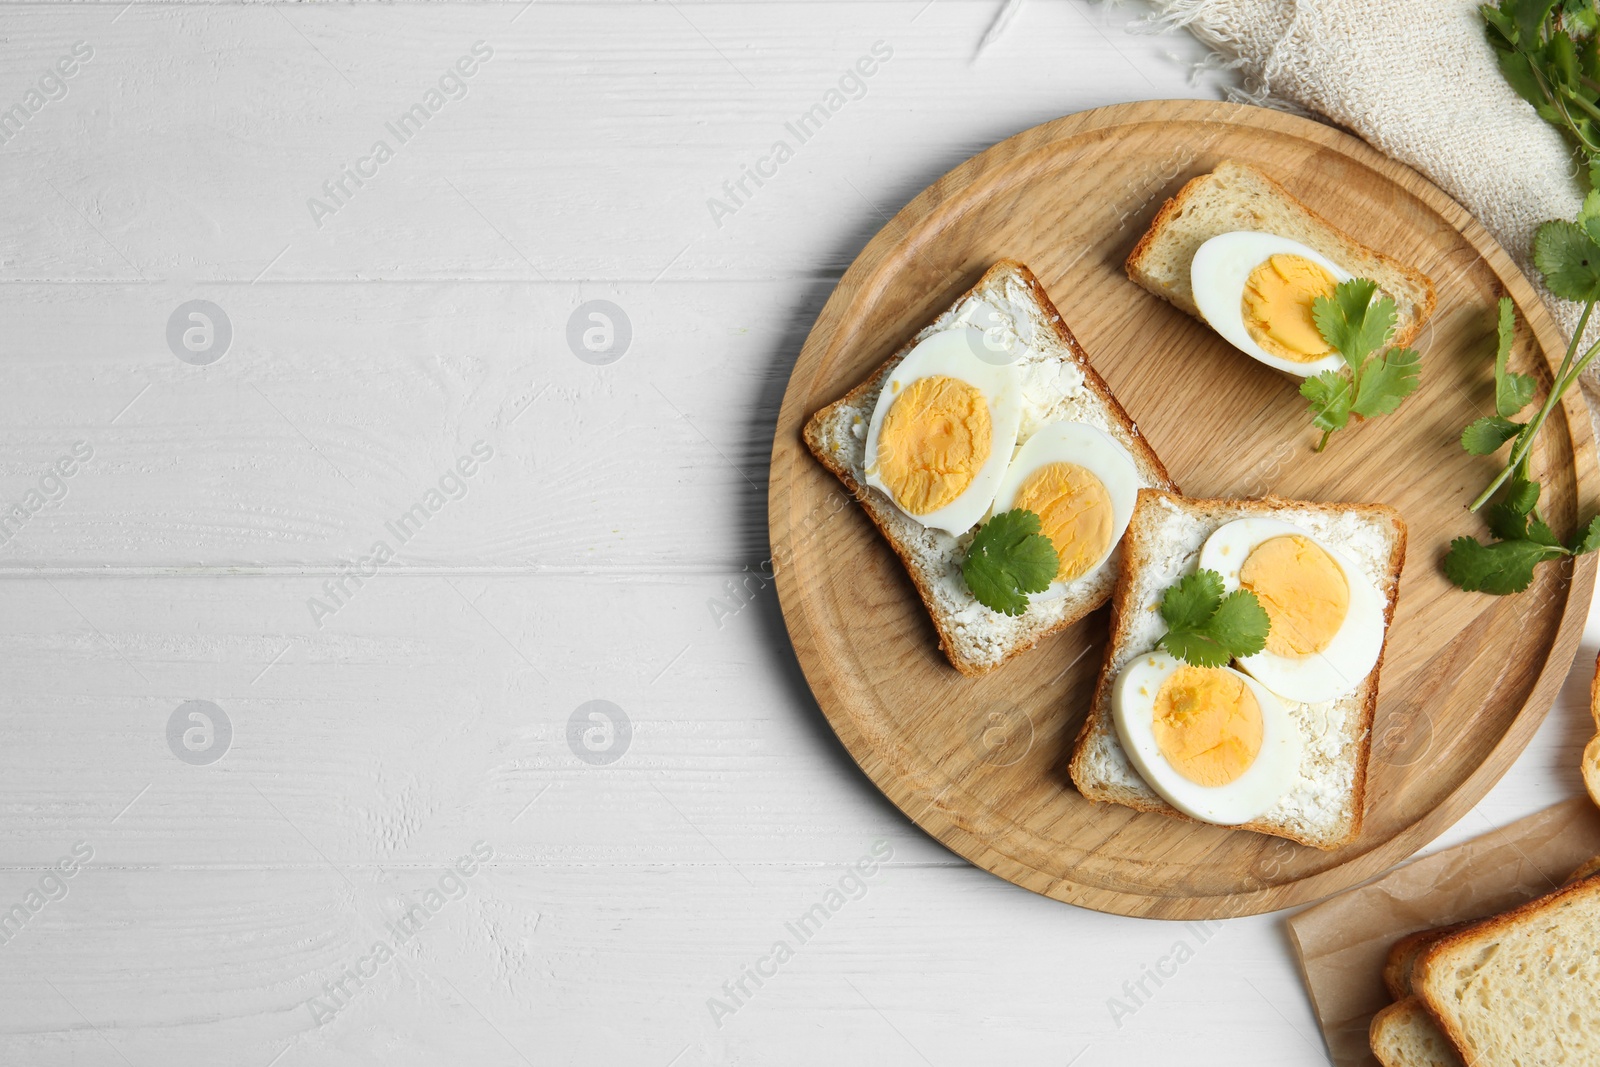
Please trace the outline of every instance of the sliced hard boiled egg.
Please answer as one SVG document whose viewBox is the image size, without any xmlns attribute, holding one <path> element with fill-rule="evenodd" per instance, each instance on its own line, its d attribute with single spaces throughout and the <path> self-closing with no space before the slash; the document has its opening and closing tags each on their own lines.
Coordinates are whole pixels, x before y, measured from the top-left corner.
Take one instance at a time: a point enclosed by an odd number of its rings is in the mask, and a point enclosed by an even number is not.
<svg viewBox="0 0 1600 1067">
<path fill-rule="evenodd" d="M 1096 572 L 1104 564 L 1127 529 L 1139 488 L 1138 471 L 1125 449 L 1105 432 L 1083 423 L 1057 422 L 1040 427 L 1017 451 L 1003 477 L 993 505 L 995 514 L 1022 507 L 1041 516 L 1041 532 L 1052 541 L 1061 562 L 1053 584 L 1034 599 L 1046 599 L 1063 595 L 1071 582 Z"/>
<path fill-rule="evenodd" d="M 1272 234 L 1242 231 L 1217 235 L 1201 245 L 1191 262 L 1191 282 L 1194 300 L 1206 322 L 1235 347 L 1274 369 L 1302 378 L 1343 366 L 1342 357 L 1323 340 L 1312 317 L 1312 304 L 1318 296 L 1331 296 L 1336 285 L 1353 276 L 1321 254 L 1304 245 Z"/>
<path fill-rule="evenodd" d="M 1297 780 L 1302 747 L 1300 734 L 1281 701 L 1256 680 L 1233 669 L 1194 667 L 1159 651 L 1130 660 L 1116 680 L 1112 696 L 1113 718 L 1122 745 L 1145 782 L 1174 808 L 1196 819 L 1224 825 L 1243 824 L 1269 811 Z"/>
<path fill-rule="evenodd" d="M 1299 527 L 1277 519 L 1253 517 L 1230 522 L 1212 533 L 1200 550 L 1198 566 L 1221 574 L 1227 591 L 1243 588 L 1254 592 L 1272 622 L 1264 651 L 1237 661 L 1239 666 L 1284 699 L 1309 704 L 1335 699 L 1357 688 L 1376 664 L 1383 648 L 1386 602 L 1353 559 Z"/>
<path fill-rule="evenodd" d="M 973 527 L 988 510 L 1015 446 L 1021 415 L 1021 385 L 1015 364 L 986 362 L 983 330 L 962 327 L 937 333 L 920 342 L 888 375 L 874 409 L 865 440 L 866 483 L 883 491 L 900 510 L 923 525 L 958 535 Z"/>
</svg>

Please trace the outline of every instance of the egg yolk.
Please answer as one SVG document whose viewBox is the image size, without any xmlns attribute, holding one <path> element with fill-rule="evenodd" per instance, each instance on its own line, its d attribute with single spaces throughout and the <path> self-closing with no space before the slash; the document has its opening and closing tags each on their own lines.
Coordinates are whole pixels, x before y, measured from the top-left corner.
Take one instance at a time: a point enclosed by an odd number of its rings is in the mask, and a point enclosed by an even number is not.
<svg viewBox="0 0 1600 1067">
<path fill-rule="evenodd" d="M 1240 586 L 1254 593 L 1271 620 L 1266 645 L 1267 652 L 1286 657 L 1301 657 L 1325 651 L 1342 626 L 1349 609 L 1349 586 L 1342 569 L 1326 551 L 1306 536 L 1287 534 L 1267 540 L 1254 547 L 1240 571 Z"/>
<path fill-rule="evenodd" d="M 1016 496 L 1014 507 L 1028 510 L 1040 515 L 1042 533 L 1050 540 L 1060 558 L 1055 581 L 1067 581 L 1081 576 L 1102 559 L 1112 543 L 1114 523 L 1110 495 L 1100 479 L 1083 467 L 1068 462 L 1053 462 L 1038 468 L 1023 483 Z"/>
<path fill-rule="evenodd" d="M 1242 776 L 1255 761 L 1262 747 L 1263 723 L 1260 706 L 1252 690 L 1236 675 L 1223 669 L 1180 666 L 1163 681 L 1154 701 L 1153 735 L 1163 757 L 1183 777 L 1206 788 L 1227 785 Z"/>
<path fill-rule="evenodd" d="M 916 380 L 903 390 L 886 413 L 879 433 L 877 472 L 899 506 L 913 515 L 926 515 L 952 502 L 966 490 L 991 455 L 992 427 L 989 409 L 982 392 L 967 382 L 945 376 L 931 376 Z"/>
<path fill-rule="evenodd" d="M 1268 353 L 1293 362 L 1312 362 L 1329 354 L 1332 350 L 1317 329 L 1313 316 L 1313 301 L 1320 296 L 1332 296 L 1336 285 L 1334 278 L 1321 266 L 1302 256 L 1280 253 L 1272 256 L 1252 271 L 1245 284 L 1242 299 L 1243 321 L 1249 336 Z"/>
</svg>

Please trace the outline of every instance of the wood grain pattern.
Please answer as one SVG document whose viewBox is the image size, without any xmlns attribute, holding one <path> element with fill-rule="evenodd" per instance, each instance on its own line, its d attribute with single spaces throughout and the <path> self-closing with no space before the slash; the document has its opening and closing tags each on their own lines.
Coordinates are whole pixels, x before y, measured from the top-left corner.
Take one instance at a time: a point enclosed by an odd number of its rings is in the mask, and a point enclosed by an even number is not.
<svg viewBox="0 0 1600 1067">
<path fill-rule="evenodd" d="M 1558 691 L 1580 637 L 1596 569 L 1591 557 L 1564 573 L 1548 567 L 1529 592 L 1513 599 L 1464 594 L 1446 583 L 1437 564 L 1451 537 L 1483 531 L 1462 506 L 1493 472 L 1494 462 L 1462 453 L 1459 428 L 1488 409 L 1494 300 L 1509 293 L 1524 317 L 1513 360 L 1547 380 L 1562 341 L 1524 278 L 1482 228 L 1428 182 L 1344 134 L 1299 118 L 1231 105 L 1167 101 L 1116 106 L 1061 119 L 1019 134 L 960 166 L 916 198 L 867 245 L 824 308 L 792 376 L 777 425 L 768 505 L 780 597 L 800 662 L 828 720 L 874 783 L 929 833 L 982 868 L 1052 898 L 1123 914 L 1187 919 L 1247 914 L 1299 904 L 1364 880 L 1410 854 L 1464 814 L 1511 765 Z M 940 660 L 930 625 L 891 553 L 854 508 L 838 507 L 839 487 L 804 451 L 799 434 L 804 418 L 845 391 L 1002 255 L 1028 262 L 1178 482 L 1192 495 L 1379 501 L 1398 507 L 1410 526 L 1410 552 L 1384 670 L 1362 837 L 1331 854 L 1264 837 L 1088 804 L 1068 784 L 1064 761 L 1087 705 L 1104 642 L 1105 615 L 1097 614 L 990 677 L 964 680 Z M 1319 457 L 1303 402 L 1284 378 L 1241 357 L 1202 325 L 1133 286 L 1120 264 L 1166 196 L 1225 157 L 1253 161 L 1370 245 L 1422 268 L 1439 285 L 1439 310 L 1416 344 L 1424 358 L 1423 386 L 1397 416 L 1352 430 Z M 1563 530 L 1593 506 L 1599 481 L 1587 414 L 1570 398 L 1538 456 L 1551 520 Z"/>
</svg>

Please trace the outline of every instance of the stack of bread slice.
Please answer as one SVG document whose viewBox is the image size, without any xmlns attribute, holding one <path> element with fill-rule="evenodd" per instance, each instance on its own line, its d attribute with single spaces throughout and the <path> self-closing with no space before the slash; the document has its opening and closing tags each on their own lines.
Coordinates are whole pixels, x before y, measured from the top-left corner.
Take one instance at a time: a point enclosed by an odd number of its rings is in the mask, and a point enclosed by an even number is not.
<svg viewBox="0 0 1600 1067">
<path fill-rule="evenodd" d="M 1419 931 L 1399 940 L 1391 949 L 1382 978 L 1396 1002 L 1375 1015 L 1369 1033 L 1374 1054 L 1384 1067 L 1572 1067 L 1600 1063 L 1600 863 L 1597 857 L 1579 868 L 1562 888 L 1513 910 L 1475 922 Z"/>
</svg>

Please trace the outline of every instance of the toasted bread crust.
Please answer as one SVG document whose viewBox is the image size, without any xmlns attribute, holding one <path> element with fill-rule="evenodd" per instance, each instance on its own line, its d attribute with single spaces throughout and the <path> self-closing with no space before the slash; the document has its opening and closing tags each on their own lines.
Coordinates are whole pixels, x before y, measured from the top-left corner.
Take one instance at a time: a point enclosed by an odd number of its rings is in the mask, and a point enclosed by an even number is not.
<svg viewBox="0 0 1600 1067">
<path fill-rule="evenodd" d="M 1135 424 L 1093 365 L 1035 275 L 1022 262 L 1009 259 L 997 261 L 975 284 L 946 306 L 954 308 L 981 291 L 985 280 L 998 271 L 1013 271 L 1048 313 L 1046 317 L 1060 342 L 1072 352 L 1088 389 L 1120 425 L 1129 431 L 1141 460 L 1155 470 L 1166 486 L 1176 492 L 1178 488 L 1143 435 L 1137 434 Z M 942 651 L 955 669 L 970 678 L 987 674 L 1037 645 L 1043 639 L 1068 627 L 1104 604 L 1110 593 L 1037 633 L 1028 643 L 1009 648 L 1001 659 L 993 663 L 975 663 L 959 655 L 945 615 L 937 608 L 932 588 L 911 553 L 872 508 L 862 508 L 899 558 L 934 624 Z M 823 429 L 832 413 L 841 406 L 853 406 L 880 385 L 917 343 L 914 336 L 839 400 L 817 411 L 807 422 L 802 435 L 808 448 L 823 466 L 835 475 L 858 501 L 869 495 L 884 495 L 857 479 L 849 465 L 839 461 L 824 445 Z"/>
<path fill-rule="evenodd" d="M 1142 812 L 1157 813 L 1195 823 L 1202 823 L 1162 801 L 1117 795 L 1098 787 L 1088 765 L 1087 741 L 1103 726 L 1102 708 L 1109 707 L 1109 688 L 1115 681 L 1116 652 L 1129 640 L 1132 578 L 1139 568 L 1150 564 L 1139 554 L 1137 539 L 1127 538 L 1124 543 L 1121 572 L 1111 603 L 1111 632 L 1089 713 L 1077 736 L 1069 766 L 1069 775 L 1087 800 L 1120 804 Z M 1309 505 L 1330 512 L 1358 512 L 1389 517 L 1398 529 L 1387 572 L 1390 586 L 1384 614 L 1384 640 L 1376 662 L 1362 685 L 1361 728 L 1352 793 L 1353 820 L 1345 837 L 1326 843 L 1291 834 L 1281 828 L 1258 820 L 1231 827 L 1283 838 L 1326 851 L 1342 847 L 1358 838 L 1363 824 L 1365 792 L 1378 685 L 1398 595 L 1398 583 L 1406 551 L 1407 529 L 1399 511 L 1385 504 L 1317 503 Z M 1135 509 L 1135 523 L 1140 509 L 1163 499 L 1185 508 L 1200 510 L 1226 506 L 1236 508 L 1242 505 L 1263 514 L 1271 514 L 1281 507 L 1307 505 L 1270 496 L 1259 501 L 1185 498 L 1158 490 L 1141 489 Z"/>
<path fill-rule="evenodd" d="M 1373 256 L 1391 269 L 1403 275 L 1424 294 L 1414 322 L 1396 330 L 1388 344 L 1397 347 L 1409 344 L 1437 309 L 1437 290 L 1431 278 L 1395 258 L 1367 246 L 1311 208 L 1274 179 L 1258 168 L 1244 162 L 1230 161 L 1230 165 L 1249 172 L 1294 208 L 1305 213 L 1310 221 L 1326 230 L 1331 238 L 1350 244 Z M 1145 264 L 1154 244 L 1172 221 L 1206 185 L 1214 175 L 1207 173 L 1191 179 L 1172 197 L 1166 201 L 1125 261 L 1125 270 L 1130 279 L 1188 313 L 1193 313 L 1157 287 L 1146 284 Z"/>
</svg>

